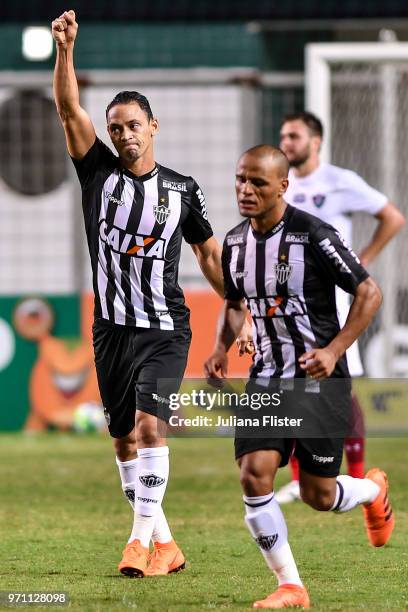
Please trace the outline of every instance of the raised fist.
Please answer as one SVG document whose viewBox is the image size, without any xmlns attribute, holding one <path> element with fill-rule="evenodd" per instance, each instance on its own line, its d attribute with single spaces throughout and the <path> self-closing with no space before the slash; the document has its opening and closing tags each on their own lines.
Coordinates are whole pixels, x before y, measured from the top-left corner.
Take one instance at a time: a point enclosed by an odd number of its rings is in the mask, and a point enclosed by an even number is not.
<svg viewBox="0 0 408 612">
<path fill-rule="evenodd" d="M 68 44 L 73 43 L 77 35 L 78 25 L 75 19 L 75 12 L 72 10 L 66 11 L 60 16 L 52 22 L 52 35 L 54 39 L 58 45 L 65 46 Z"/>
</svg>

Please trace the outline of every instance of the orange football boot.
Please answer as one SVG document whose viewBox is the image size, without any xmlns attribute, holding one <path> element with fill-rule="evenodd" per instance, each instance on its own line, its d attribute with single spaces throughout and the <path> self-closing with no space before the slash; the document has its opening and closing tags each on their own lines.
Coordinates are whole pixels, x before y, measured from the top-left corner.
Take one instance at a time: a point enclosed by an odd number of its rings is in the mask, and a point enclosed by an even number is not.
<svg viewBox="0 0 408 612">
<path fill-rule="evenodd" d="M 146 575 L 149 553 L 149 549 L 144 547 L 138 539 L 136 539 L 129 543 L 128 543 L 123 551 L 123 557 L 118 567 L 119 571 L 124 575 L 136 578 L 142 578 Z"/>
<path fill-rule="evenodd" d="M 279 586 L 277 590 L 266 598 L 267 599 L 257 601 L 253 604 L 253 608 L 276 609 L 295 607 L 310 609 L 310 600 L 306 588 L 302 586 L 291 584 L 284 584 Z"/>
<path fill-rule="evenodd" d="M 376 547 L 380 547 L 386 544 L 390 537 L 394 528 L 395 522 L 394 516 L 388 496 L 388 483 L 387 474 L 378 468 L 373 468 L 367 472 L 365 477 L 376 483 L 380 488 L 380 492 L 374 501 L 368 504 L 363 504 L 363 510 L 368 538 L 371 544 Z"/>
<path fill-rule="evenodd" d="M 177 572 L 185 568 L 185 559 L 183 554 L 174 540 L 169 541 L 171 542 L 165 543 L 154 542 L 154 549 L 150 557 L 150 561 L 149 566 L 146 572 L 146 576 L 151 576 L 164 575 Z"/>
</svg>

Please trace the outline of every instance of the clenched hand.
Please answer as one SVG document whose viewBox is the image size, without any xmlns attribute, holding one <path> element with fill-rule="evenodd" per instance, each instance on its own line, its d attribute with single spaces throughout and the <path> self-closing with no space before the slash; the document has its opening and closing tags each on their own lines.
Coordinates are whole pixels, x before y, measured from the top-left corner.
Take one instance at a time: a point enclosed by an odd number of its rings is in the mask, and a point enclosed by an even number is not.
<svg viewBox="0 0 408 612">
<path fill-rule="evenodd" d="M 72 10 L 65 12 L 52 22 L 52 36 L 57 44 L 64 47 L 74 42 L 77 34 L 78 26 L 75 17 L 75 12 Z"/>
</svg>

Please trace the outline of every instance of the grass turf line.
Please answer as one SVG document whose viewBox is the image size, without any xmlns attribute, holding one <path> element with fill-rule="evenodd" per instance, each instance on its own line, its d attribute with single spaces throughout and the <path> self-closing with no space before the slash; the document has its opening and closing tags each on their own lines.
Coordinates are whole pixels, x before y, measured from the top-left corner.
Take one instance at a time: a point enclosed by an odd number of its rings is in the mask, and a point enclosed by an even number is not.
<svg viewBox="0 0 408 612">
<path fill-rule="evenodd" d="M 254 600 L 265 596 L 274 590 L 275 582 L 245 527 L 237 469 L 234 464 L 232 439 L 171 439 L 171 476 L 165 503 L 165 510 L 174 534 L 187 557 L 187 570 L 179 574 L 154 579 L 132 580 L 120 576 L 116 567 L 129 534 L 132 521 L 131 510 L 122 493 L 109 437 L 56 434 L 30 437 L 17 435 L 0 435 L 0 494 L 2 502 L 0 512 L 0 590 L 47 591 L 69 591 L 72 609 L 110 611 L 131 609 L 146 612 L 164 610 L 177 611 L 219 609 L 248 610 Z M 390 494 L 396 516 L 396 529 L 389 544 L 382 550 L 368 546 L 360 509 L 341 515 L 316 512 L 299 502 L 282 508 L 288 522 L 290 542 L 302 577 L 309 590 L 314 611 L 351 611 L 363 609 L 407 610 L 408 540 L 408 490 L 406 482 L 406 439 L 376 439 L 368 440 L 367 466 L 378 465 L 388 471 L 391 485 Z M 288 479 L 288 471 L 280 470 L 277 487 Z"/>
</svg>

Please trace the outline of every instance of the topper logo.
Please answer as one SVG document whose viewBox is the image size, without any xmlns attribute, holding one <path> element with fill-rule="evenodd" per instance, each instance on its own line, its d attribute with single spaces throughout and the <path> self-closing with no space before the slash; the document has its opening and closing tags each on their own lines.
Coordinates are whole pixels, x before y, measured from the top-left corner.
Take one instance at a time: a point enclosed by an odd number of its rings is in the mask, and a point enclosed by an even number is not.
<svg viewBox="0 0 408 612">
<path fill-rule="evenodd" d="M 111 193 L 107 191 L 105 191 L 105 196 L 111 203 L 116 204 L 122 206 L 126 203 L 125 202 L 117 198 Z"/>
</svg>

